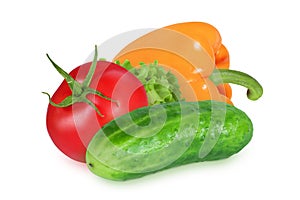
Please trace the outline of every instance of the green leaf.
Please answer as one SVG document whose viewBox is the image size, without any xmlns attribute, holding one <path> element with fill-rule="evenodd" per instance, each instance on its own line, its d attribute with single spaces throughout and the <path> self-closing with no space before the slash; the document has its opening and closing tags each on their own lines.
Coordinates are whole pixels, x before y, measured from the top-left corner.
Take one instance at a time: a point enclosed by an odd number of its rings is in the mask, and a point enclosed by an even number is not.
<svg viewBox="0 0 300 200">
<path fill-rule="evenodd" d="M 171 102 L 182 100 L 181 94 L 177 78 L 169 71 L 166 71 L 163 67 L 159 66 L 157 59 L 152 63 L 147 64 L 140 61 L 140 68 L 134 68 L 127 59 L 125 60 L 123 64 L 118 61 L 116 61 L 117 64 L 123 67 L 128 70 L 132 73 L 141 81 L 145 88 L 148 97 L 149 105 Z"/>
<path fill-rule="evenodd" d="M 119 60 L 118 60 L 114 62 L 116 63 L 116 64 L 121 66 L 129 71 L 134 68 L 129 61 L 130 60 L 126 60 L 121 64 Z"/>
</svg>

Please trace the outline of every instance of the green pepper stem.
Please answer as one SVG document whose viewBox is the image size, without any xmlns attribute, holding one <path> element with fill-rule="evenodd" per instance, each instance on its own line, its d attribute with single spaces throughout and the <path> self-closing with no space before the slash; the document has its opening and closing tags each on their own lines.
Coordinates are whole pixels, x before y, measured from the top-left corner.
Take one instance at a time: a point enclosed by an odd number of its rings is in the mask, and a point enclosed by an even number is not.
<svg viewBox="0 0 300 200">
<path fill-rule="evenodd" d="M 260 98 L 261 97 L 263 93 L 263 89 L 259 82 L 248 74 L 238 71 L 226 69 L 216 69 L 209 77 L 215 85 L 218 85 L 226 83 L 231 83 L 243 86 L 247 88 L 247 95 L 248 99 L 252 100 L 256 100 Z"/>
</svg>

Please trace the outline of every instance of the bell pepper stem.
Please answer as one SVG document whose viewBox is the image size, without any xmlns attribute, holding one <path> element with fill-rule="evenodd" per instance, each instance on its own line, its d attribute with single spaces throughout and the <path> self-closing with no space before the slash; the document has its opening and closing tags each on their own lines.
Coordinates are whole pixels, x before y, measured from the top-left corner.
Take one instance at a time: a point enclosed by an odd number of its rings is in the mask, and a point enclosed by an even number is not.
<svg viewBox="0 0 300 200">
<path fill-rule="evenodd" d="M 258 81 L 249 75 L 243 72 L 233 70 L 225 69 L 216 69 L 209 77 L 215 85 L 218 85 L 226 83 L 231 83 L 243 86 L 247 88 L 247 95 L 248 99 L 252 100 L 256 100 L 258 99 L 262 96 L 263 92 L 263 88 Z"/>
</svg>

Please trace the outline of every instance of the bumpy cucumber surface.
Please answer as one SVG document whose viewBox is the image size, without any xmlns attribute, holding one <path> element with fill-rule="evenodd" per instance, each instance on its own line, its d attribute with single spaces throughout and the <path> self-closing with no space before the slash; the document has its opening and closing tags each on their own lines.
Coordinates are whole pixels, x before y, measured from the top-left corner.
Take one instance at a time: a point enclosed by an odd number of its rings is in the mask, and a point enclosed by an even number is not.
<svg viewBox="0 0 300 200">
<path fill-rule="evenodd" d="M 238 152 L 246 146 L 252 138 L 253 128 L 252 123 L 248 116 L 242 111 L 235 107 L 222 102 L 208 101 L 203 101 L 199 102 L 177 102 L 157 105 L 140 108 L 122 116 L 108 123 L 94 136 L 87 149 L 86 160 L 88 168 L 95 174 L 104 178 L 114 180 L 124 180 L 137 178 L 169 168 L 195 162 L 224 159 Z"/>
</svg>

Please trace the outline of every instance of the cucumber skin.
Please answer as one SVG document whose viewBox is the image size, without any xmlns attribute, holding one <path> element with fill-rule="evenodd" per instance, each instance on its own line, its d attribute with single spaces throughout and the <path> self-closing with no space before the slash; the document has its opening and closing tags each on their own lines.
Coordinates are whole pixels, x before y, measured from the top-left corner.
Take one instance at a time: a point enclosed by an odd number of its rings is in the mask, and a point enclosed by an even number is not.
<svg viewBox="0 0 300 200">
<path fill-rule="evenodd" d="M 244 112 L 233 106 L 222 102 L 205 101 L 199 102 L 180 102 L 161 104 L 166 111 L 167 115 L 166 124 L 157 134 L 148 138 L 138 138 L 129 136 L 120 129 L 114 120 L 105 125 L 94 137 L 90 143 L 87 150 L 86 159 L 87 165 L 90 171 L 99 176 L 110 180 L 121 181 L 137 178 L 163 170 L 174 167 L 190 163 L 223 159 L 237 153 L 249 143 L 252 137 L 253 127 L 251 120 Z M 155 169 L 155 167 L 151 170 L 151 165 L 154 165 L 152 161 L 145 161 L 131 166 L 143 172 L 129 172 L 124 170 L 119 170 L 114 167 L 109 167 L 98 159 L 97 155 L 103 151 L 105 153 L 113 150 L 106 147 L 107 143 L 102 138 L 106 136 L 111 143 L 127 152 L 130 149 L 135 149 L 135 154 L 142 150 L 145 154 L 160 150 L 164 151 L 163 148 L 167 148 L 169 142 L 174 141 L 174 137 L 167 137 L 166 134 L 175 134 L 174 130 L 181 117 L 181 120 L 187 119 L 190 124 L 193 124 L 193 118 L 189 118 L 193 112 L 199 112 L 199 117 L 196 126 L 191 128 L 195 131 L 195 135 L 189 138 L 184 136 L 185 127 L 181 131 L 176 133 L 184 135 L 182 141 L 178 141 L 178 145 L 184 145 L 185 140 L 192 141 L 184 152 L 175 160 L 171 163 L 163 167 Z M 208 154 L 204 157 L 199 157 L 199 151 L 208 133 L 208 127 L 211 123 L 212 111 L 212 104 L 214 104 L 214 109 L 215 113 L 221 112 L 226 112 L 225 117 L 225 121 L 221 132 L 216 143 Z M 136 124 L 143 125 L 149 123 L 149 119 L 148 115 L 149 109 L 154 106 L 148 106 L 133 111 L 125 115 L 131 117 Z M 126 156 L 119 158 L 114 157 L 110 155 L 107 156 L 107 160 L 111 161 L 118 166 L 125 165 L 128 169 L 132 160 L 134 160 L 134 156 Z M 168 156 L 161 153 L 158 160 L 168 160 Z M 154 115 L 160 115 L 160 109 L 154 110 Z M 156 144 L 151 145 L 152 140 L 161 142 L 157 145 Z M 178 114 L 183 107 L 187 112 L 183 113 Z M 148 167 L 146 166 L 150 166 L 149 170 L 142 171 Z M 143 146 L 147 140 L 149 145 Z"/>
</svg>

